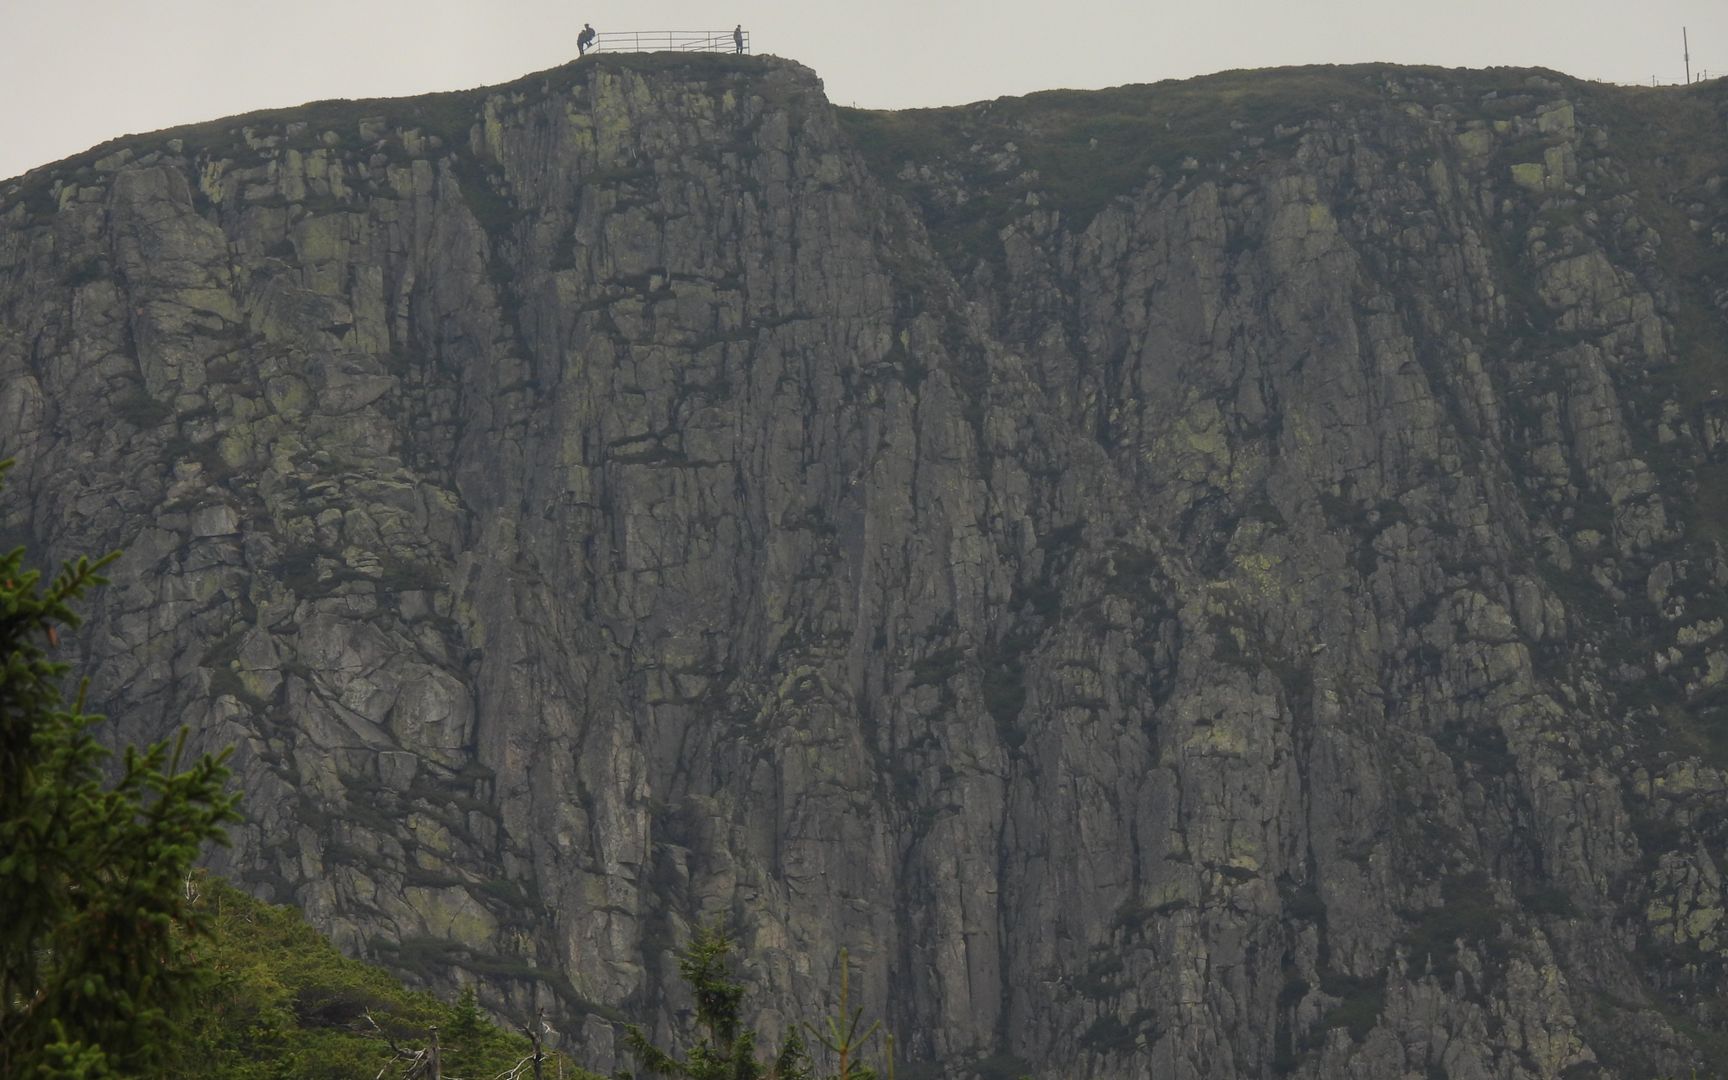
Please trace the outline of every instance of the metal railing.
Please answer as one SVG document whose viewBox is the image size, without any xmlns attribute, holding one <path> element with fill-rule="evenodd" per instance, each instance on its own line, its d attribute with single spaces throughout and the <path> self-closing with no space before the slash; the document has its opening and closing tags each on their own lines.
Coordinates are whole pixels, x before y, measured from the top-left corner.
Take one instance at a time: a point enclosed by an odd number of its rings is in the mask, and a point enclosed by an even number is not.
<svg viewBox="0 0 1728 1080">
<path fill-rule="evenodd" d="M 733 29 L 713 31 L 617 31 L 597 32 L 595 39 L 588 47 L 588 51 L 627 52 L 669 51 L 706 52 L 739 52 Z M 743 52 L 750 52 L 750 34 L 747 30 L 743 34 Z"/>
</svg>

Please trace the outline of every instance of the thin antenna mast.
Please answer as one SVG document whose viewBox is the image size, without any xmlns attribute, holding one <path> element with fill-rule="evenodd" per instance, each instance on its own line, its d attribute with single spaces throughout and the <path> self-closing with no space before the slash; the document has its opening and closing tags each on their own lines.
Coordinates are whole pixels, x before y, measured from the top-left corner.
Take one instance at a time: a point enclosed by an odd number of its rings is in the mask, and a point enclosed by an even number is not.
<svg viewBox="0 0 1728 1080">
<path fill-rule="evenodd" d="M 1690 69 L 1689 41 L 1687 28 L 1683 26 L 1683 50 L 1686 73 L 1686 81 L 1689 86 L 1692 81 Z"/>
</svg>

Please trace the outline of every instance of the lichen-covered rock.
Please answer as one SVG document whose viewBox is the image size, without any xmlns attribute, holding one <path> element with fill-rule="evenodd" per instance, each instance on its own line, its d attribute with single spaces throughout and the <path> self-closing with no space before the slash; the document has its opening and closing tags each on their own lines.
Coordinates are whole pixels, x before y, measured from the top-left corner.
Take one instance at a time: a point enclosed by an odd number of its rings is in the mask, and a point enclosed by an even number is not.
<svg viewBox="0 0 1728 1080">
<path fill-rule="evenodd" d="M 751 1003 L 775 1029 L 824 999 L 842 945 L 910 1061 L 1010 1074 L 1123 1078 L 1640 1076 L 1722 1066 L 1724 799 L 1724 406 L 1724 101 L 1715 88 L 1638 95 L 1542 75 L 1363 69 L 1278 73 L 890 117 L 831 109 L 811 72 L 771 58 L 600 58 L 475 93 L 270 113 L 127 142 L 0 186 L 0 451 L 21 463 L 0 508 L 0 542 L 26 538 L 50 554 L 128 550 L 72 651 L 122 739 L 151 739 L 187 723 L 202 747 L 234 746 L 249 817 L 218 862 L 255 892 L 298 903 L 343 945 L 440 985 L 477 975 L 497 1010 L 547 1013 L 598 1067 L 612 1063 L 614 1008 L 671 1023 L 679 1002 L 673 950 L 698 916 L 728 920 L 755 968 Z"/>
</svg>

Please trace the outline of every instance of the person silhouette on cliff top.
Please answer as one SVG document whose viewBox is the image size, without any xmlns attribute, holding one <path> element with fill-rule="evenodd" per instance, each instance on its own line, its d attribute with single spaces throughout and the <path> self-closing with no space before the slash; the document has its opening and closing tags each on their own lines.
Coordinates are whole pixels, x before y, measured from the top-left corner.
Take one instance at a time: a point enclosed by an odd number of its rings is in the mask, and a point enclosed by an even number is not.
<svg viewBox="0 0 1728 1080">
<path fill-rule="evenodd" d="M 584 23 L 584 29 L 578 34 L 577 41 L 579 52 L 579 57 L 585 55 L 587 49 L 592 43 L 596 36 L 596 32 L 590 24 Z"/>
<path fill-rule="evenodd" d="M 744 37 L 740 23 L 736 25 L 733 35 L 737 53 L 741 55 L 744 51 Z"/>
</svg>

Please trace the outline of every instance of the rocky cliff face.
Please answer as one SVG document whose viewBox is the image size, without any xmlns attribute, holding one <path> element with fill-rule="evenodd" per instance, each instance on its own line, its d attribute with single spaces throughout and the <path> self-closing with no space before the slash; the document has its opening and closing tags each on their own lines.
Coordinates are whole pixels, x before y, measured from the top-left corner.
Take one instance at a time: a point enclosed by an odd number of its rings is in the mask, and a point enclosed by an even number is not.
<svg viewBox="0 0 1728 1080">
<path fill-rule="evenodd" d="M 1364 68 L 1262 73 L 908 114 L 837 113 L 809 71 L 771 58 L 594 58 L 502 88 L 399 102 L 330 103 L 128 140 L 0 186 L 0 452 L 20 462 L 0 507 L 0 535 L 50 554 L 127 550 L 71 652 L 121 738 L 152 739 L 188 723 L 204 748 L 232 745 L 249 815 L 221 866 L 258 893 L 300 904 L 343 945 L 440 985 L 477 976 L 501 1011 L 541 1006 L 598 1066 L 614 1056 L 611 1016 L 676 1014 L 674 949 L 695 917 L 727 919 L 744 942 L 769 1028 L 827 996 L 842 944 L 923 1076 L 1620 1078 L 1728 1065 L 1722 863 L 1728 786 L 1728 402 L 1728 90 L 1614 90 L 1545 74 Z"/>
</svg>

